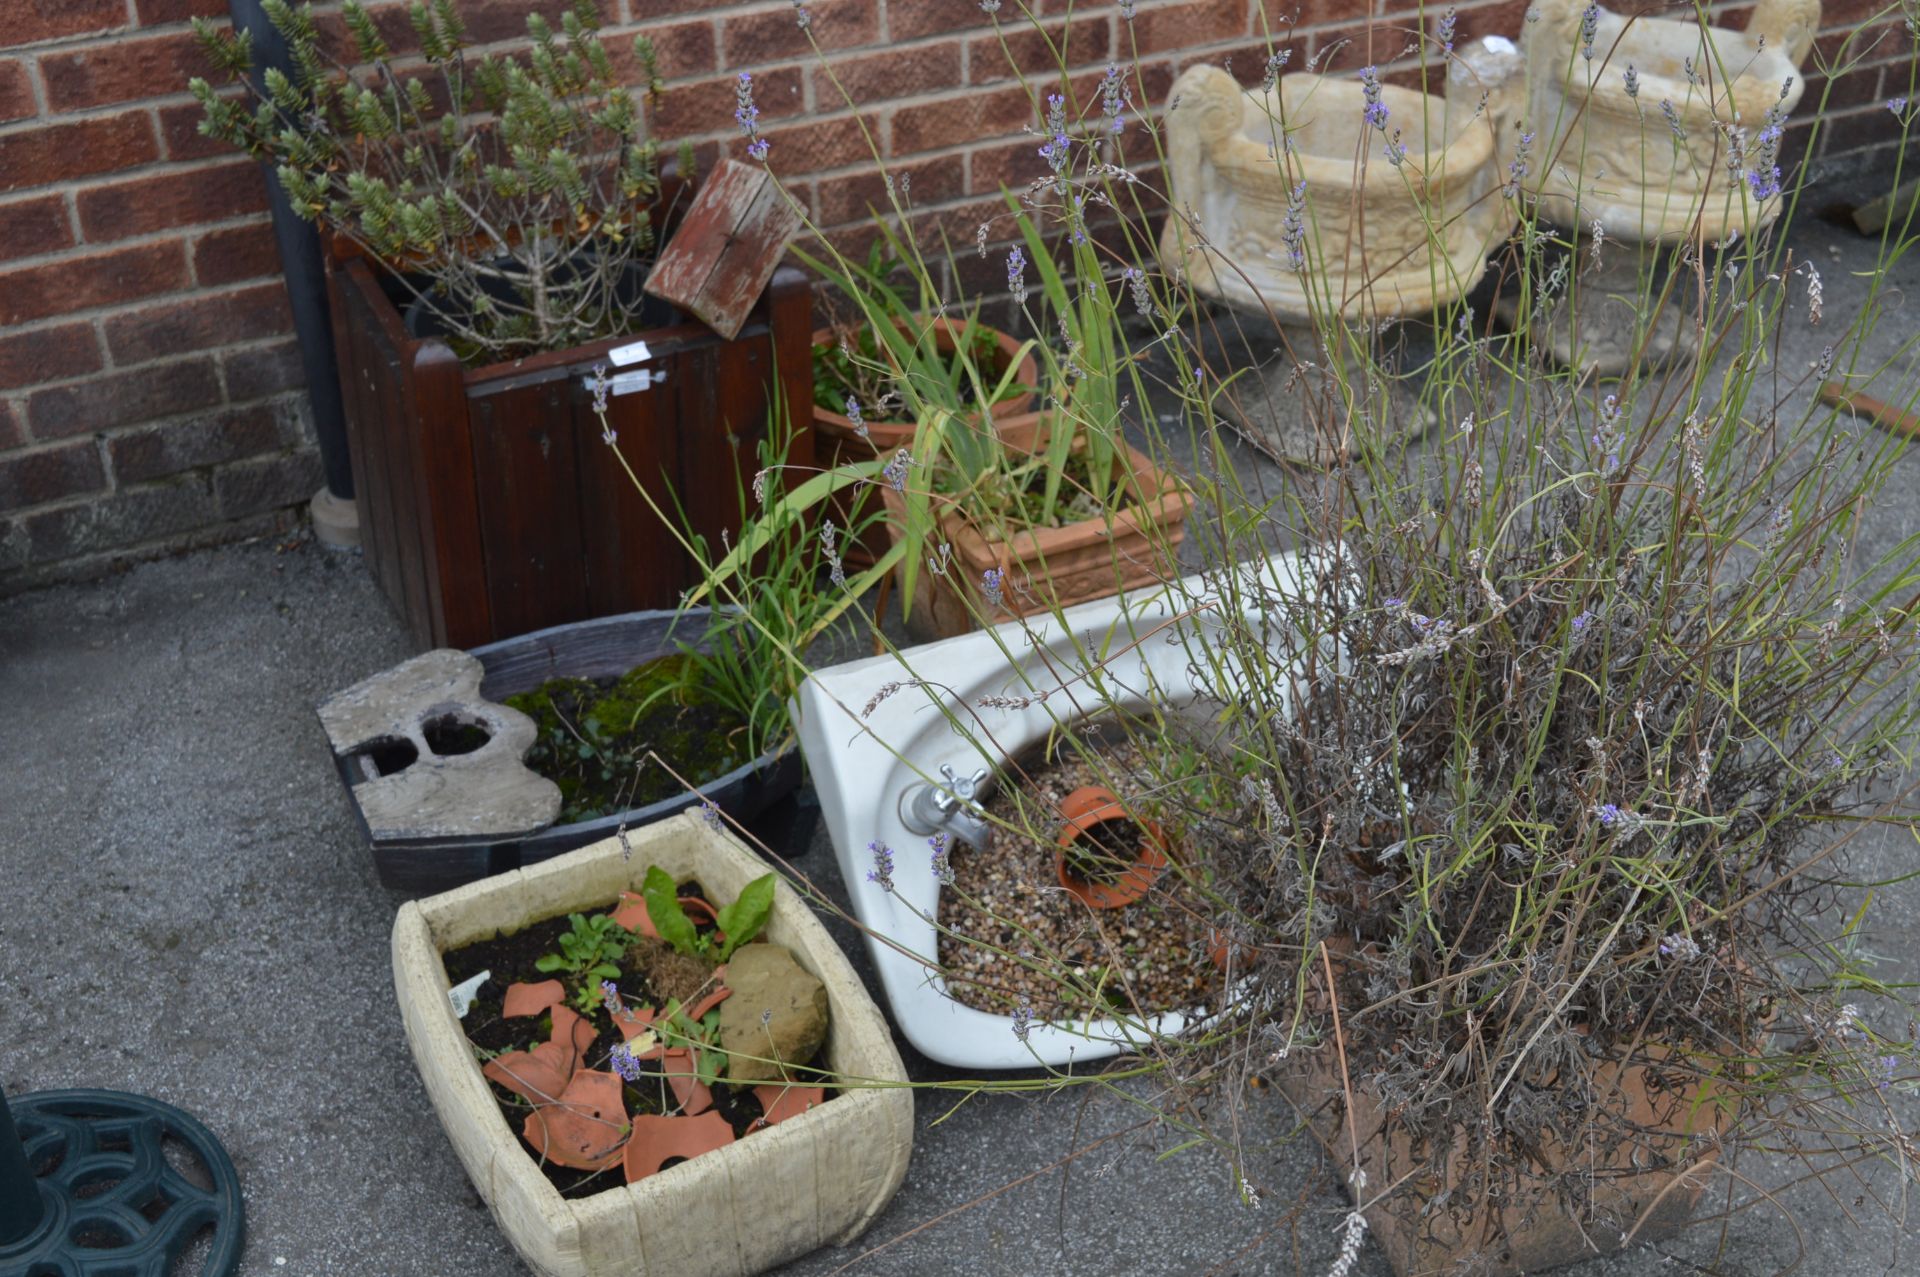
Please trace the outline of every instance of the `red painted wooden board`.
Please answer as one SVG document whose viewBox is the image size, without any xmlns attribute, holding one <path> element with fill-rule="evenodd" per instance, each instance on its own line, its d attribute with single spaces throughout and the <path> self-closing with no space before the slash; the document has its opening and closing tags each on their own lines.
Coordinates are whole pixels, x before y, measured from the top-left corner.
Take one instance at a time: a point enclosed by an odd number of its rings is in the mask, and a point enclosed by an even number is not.
<svg viewBox="0 0 1920 1277">
<path fill-rule="evenodd" d="M 645 286 L 647 292 L 690 311 L 729 341 L 736 337 L 800 226 L 800 216 L 767 170 L 725 159 L 703 184 L 672 239 L 661 253 Z"/>
</svg>

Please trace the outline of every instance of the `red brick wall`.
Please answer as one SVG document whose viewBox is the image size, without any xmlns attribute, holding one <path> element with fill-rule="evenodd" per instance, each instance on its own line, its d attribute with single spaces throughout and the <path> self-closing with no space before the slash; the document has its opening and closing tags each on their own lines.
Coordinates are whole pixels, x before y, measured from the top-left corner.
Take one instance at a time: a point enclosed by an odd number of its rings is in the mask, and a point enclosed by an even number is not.
<svg viewBox="0 0 1920 1277">
<path fill-rule="evenodd" d="M 271 526 L 320 485 L 258 169 L 195 134 L 198 112 L 183 86 L 200 68 L 187 18 L 225 15 L 225 0 L 3 0 L 0 42 L 0 589 L 95 570 L 120 558 Z M 883 202 L 861 125 L 911 182 L 912 201 L 965 243 L 1003 184 L 1016 186 L 1039 173 L 1031 100 L 1010 71 L 1009 54 L 1030 74 L 1052 65 L 1014 0 L 1001 4 L 1006 50 L 976 0 L 812 0 L 813 30 L 854 104 L 847 106 L 798 29 L 791 0 L 600 0 L 618 53 L 638 29 L 655 37 L 671 91 L 653 123 L 662 139 L 694 138 L 704 156 L 742 150 L 732 122 L 734 72 L 752 70 L 773 166 L 808 201 L 818 222 L 856 237 L 869 202 Z M 1295 66 L 1343 37 L 1357 42 L 1335 67 L 1399 59 L 1420 7 L 1406 0 L 1144 0 L 1129 25 L 1117 0 L 1075 0 L 1067 50 L 1090 78 L 1112 57 L 1141 60 L 1155 106 L 1179 69 L 1197 60 L 1225 61 L 1247 82 L 1260 77 L 1267 29 L 1296 47 Z M 1895 142 L 1883 98 L 1908 92 L 1913 44 L 1891 19 L 1868 32 L 1883 38 L 1867 61 L 1833 87 L 1836 111 L 1810 155 L 1819 164 L 1874 166 Z M 467 0 L 462 7 L 480 41 L 514 39 L 528 10 L 555 11 L 559 0 Z M 1458 38 L 1519 31 L 1525 0 L 1464 0 Z M 1828 0 L 1825 53 L 1885 0 Z M 1067 33 L 1068 0 L 1026 0 L 1057 40 Z M 405 40 L 404 5 L 384 0 L 377 12 L 398 40 Z M 1810 75 L 1809 104 L 1825 86 Z M 1429 27 L 1446 6 L 1427 5 Z"/>
</svg>

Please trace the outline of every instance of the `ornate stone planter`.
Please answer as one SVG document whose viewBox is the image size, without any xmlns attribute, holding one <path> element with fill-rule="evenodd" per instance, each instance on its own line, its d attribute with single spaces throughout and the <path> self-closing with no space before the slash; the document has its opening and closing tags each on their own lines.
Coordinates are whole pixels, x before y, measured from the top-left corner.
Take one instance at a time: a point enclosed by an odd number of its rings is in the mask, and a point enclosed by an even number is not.
<svg viewBox="0 0 1920 1277">
<path fill-rule="evenodd" d="M 1380 321 L 1428 312 L 1467 293 L 1484 275 L 1488 250 L 1512 228 L 1512 209 L 1498 192 L 1493 107 L 1482 111 L 1480 92 L 1460 91 L 1450 98 L 1386 85 L 1378 90 L 1389 115 L 1386 135 L 1367 124 L 1365 90 L 1358 78 L 1302 73 L 1284 76 L 1268 92 L 1246 91 L 1218 67 L 1194 66 L 1174 83 L 1168 117 L 1169 169 L 1174 208 L 1158 243 L 1163 268 L 1188 280 L 1202 296 L 1281 326 L 1284 354 L 1264 385 L 1229 391 L 1225 403 L 1255 444 L 1281 459 L 1321 463 L 1353 449 L 1351 439 L 1330 437 L 1311 400 L 1331 401 L 1330 386 L 1298 384 L 1295 363 L 1349 364 L 1346 352 L 1323 350 L 1322 333 L 1337 321 L 1355 325 L 1362 351 Z M 1518 74 L 1518 55 L 1511 52 L 1487 65 L 1495 76 Z M 1405 156 L 1393 164 L 1386 147 L 1396 133 Z M 1403 421 L 1402 433 L 1416 435 L 1422 427 Z"/>
<path fill-rule="evenodd" d="M 733 1144 L 699 1155 L 635 1183 L 576 1199 L 562 1198 L 502 1116 L 451 1006 L 442 952 L 573 911 L 603 907 L 625 890 L 638 890 L 651 864 L 729 899 L 766 868 L 739 844 L 688 812 L 629 834 L 630 857 L 616 839 L 401 907 L 393 930 L 392 953 L 396 992 L 409 1045 L 431 1102 L 477 1192 L 528 1266 L 544 1277 L 747 1277 L 829 1243 L 845 1244 L 864 1231 L 902 1183 L 913 1142 L 913 1099 L 885 1021 L 846 959 L 797 894 L 782 883 L 766 933 L 828 987 L 831 1020 L 825 1060 L 837 1077 L 860 1081 L 825 1103 Z"/>
</svg>

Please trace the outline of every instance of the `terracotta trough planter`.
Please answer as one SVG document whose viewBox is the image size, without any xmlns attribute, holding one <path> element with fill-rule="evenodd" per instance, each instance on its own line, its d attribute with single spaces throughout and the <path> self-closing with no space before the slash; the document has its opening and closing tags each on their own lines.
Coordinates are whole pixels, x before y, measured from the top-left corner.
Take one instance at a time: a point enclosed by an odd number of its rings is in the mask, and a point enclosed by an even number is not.
<svg viewBox="0 0 1920 1277">
<path fill-rule="evenodd" d="M 820 1105 L 780 1114 L 778 1123 L 627 1184 L 574 1200 L 561 1197 L 502 1115 L 451 1005 L 443 952 L 568 913 L 602 908 L 640 886 L 652 865 L 730 899 L 765 869 L 745 848 L 688 812 L 629 834 L 630 858 L 616 839 L 401 907 L 391 944 L 396 992 L 409 1045 L 431 1103 L 472 1183 L 521 1257 L 542 1277 L 743 1277 L 780 1265 L 824 1244 L 847 1244 L 865 1230 L 902 1183 L 913 1143 L 913 1100 L 904 1085 L 851 1086 Z M 797 895 L 781 884 L 766 933 L 826 985 L 832 1020 L 821 1065 L 839 1077 L 903 1085 L 906 1073 L 883 1018 L 840 950 Z M 659 1149 L 632 1152 L 643 1161 Z"/>
<path fill-rule="evenodd" d="M 1165 582 L 1177 576 L 1176 556 L 1192 504 L 1191 494 L 1175 475 L 1154 465 L 1141 450 L 1125 445 L 1116 456 L 1116 473 L 1136 499 L 1108 518 L 1090 518 L 1059 527 L 1024 531 L 1007 540 L 991 539 L 961 513 L 949 511 L 941 516 L 942 537 L 953 548 L 953 564 L 943 577 L 920 567 L 906 627 L 921 642 L 967 633 L 977 627 L 966 600 L 990 623 L 1046 612 Z M 1008 425 L 1023 434 L 1008 446 L 1034 451 L 1046 446 L 1047 425 L 1041 413 Z M 905 524 L 905 505 L 901 495 L 883 488 L 893 535 Z M 1000 570 L 1004 583 L 1000 604 L 989 603 L 981 580 L 988 569 Z"/>
</svg>

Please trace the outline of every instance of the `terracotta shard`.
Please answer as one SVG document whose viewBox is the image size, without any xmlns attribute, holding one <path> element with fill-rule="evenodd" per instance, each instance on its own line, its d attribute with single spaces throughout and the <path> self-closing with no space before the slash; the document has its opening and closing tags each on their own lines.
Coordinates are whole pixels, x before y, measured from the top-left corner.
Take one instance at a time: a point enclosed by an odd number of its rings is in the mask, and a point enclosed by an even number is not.
<svg viewBox="0 0 1920 1277">
<path fill-rule="evenodd" d="M 487 1078 L 517 1093 L 533 1104 L 554 1103 L 572 1080 L 585 1054 L 597 1035 L 592 1024 L 562 1004 L 552 1007 L 553 1031 L 552 1038 L 528 1051 L 509 1052 L 487 1062 L 482 1071 Z"/>
<path fill-rule="evenodd" d="M 627 1181 L 631 1183 L 655 1174 L 668 1159 L 691 1158 L 724 1146 L 735 1140 L 731 1125 L 716 1111 L 693 1117 L 644 1115 L 633 1119 L 631 1136 L 625 1147 L 624 1159 Z"/>
<path fill-rule="evenodd" d="M 804 1112 L 824 1101 L 824 1089 L 820 1087 L 764 1085 L 752 1088 L 754 1093 L 761 1103 L 764 1116 L 754 1125 L 773 1125 Z"/>
<path fill-rule="evenodd" d="M 538 1015 L 565 1001 L 564 985 L 557 979 L 534 983 L 519 982 L 508 987 L 503 1002 L 502 1016 L 510 1018 Z"/>
<path fill-rule="evenodd" d="M 614 922 L 629 931 L 657 938 L 657 933 L 647 912 L 643 898 L 638 894 L 630 891 L 621 893 L 621 904 L 611 915 Z"/>
<path fill-rule="evenodd" d="M 713 1101 L 710 1088 L 699 1079 L 696 1063 L 689 1048 L 666 1050 L 661 1058 L 662 1071 L 684 1114 L 691 1115 L 703 1113 L 713 1108 Z"/>
<path fill-rule="evenodd" d="M 622 1160 L 628 1127 L 621 1080 L 614 1074 L 588 1070 L 578 1071 L 555 1103 L 540 1105 L 527 1117 L 522 1135 L 538 1155 L 560 1165 L 589 1171 L 607 1169 Z"/>
<path fill-rule="evenodd" d="M 709 1012 L 731 995 L 732 990 L 722 982 L 718 987 L 686 1011 L 687 1018 L 696 1024 Z M 724 981 L 726 969 L 724 965 L 715 970 L 714 977 L 716 981 Z"/>
<path fill-rule="evenodd" d="M 631 1044 L 638 1040 L 651 1041 L 653 1045 L 633 1052 L 635 1059 L 643 1060 L 659 1059 L 666 1049 L 654 1033 L 653 1027 L 657 1012 L 651 1008 L 646 1008 L 636 1011 L 624 1008 L 613 1016 L 613 1021 L 626 1043 Z"/>
</svg>

